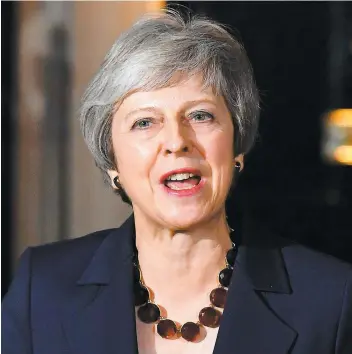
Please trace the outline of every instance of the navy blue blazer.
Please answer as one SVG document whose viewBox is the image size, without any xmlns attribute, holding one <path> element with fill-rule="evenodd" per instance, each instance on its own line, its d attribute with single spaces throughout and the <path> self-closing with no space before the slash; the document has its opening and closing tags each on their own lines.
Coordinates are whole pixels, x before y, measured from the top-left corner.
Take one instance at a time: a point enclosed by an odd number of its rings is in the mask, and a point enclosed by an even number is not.
<svg viewBox="0 0 352 354">
<path fill-rule="evenodd" d="M 136 336 L 133 291 L 132 258 L 134 235 L 134 220 L 130 217 L 121 228 L 97 232 L 84 237 L 28 249 L 22 256 L 18 270 L 10 289 L 3 302 L 2 315 L 2 354 L 122 354 L 138 353 Z M 329 256 L 314 251 L 261 230 L 245 233 L 236 263 L 226 305 L 213 354 L 352 354 L 352 287 L 351 266 Z"/>
</svg>

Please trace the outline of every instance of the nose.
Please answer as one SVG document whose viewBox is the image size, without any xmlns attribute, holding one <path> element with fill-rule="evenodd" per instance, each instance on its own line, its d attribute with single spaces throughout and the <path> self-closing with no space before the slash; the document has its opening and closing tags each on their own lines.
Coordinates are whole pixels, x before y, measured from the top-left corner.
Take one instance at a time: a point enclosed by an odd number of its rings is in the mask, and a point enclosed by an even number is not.
<svg viewBox="0 0 352 354">
<path fill-rule="evenodd" d="M 164 132 L 164 136 L 163 149 L 165 155 L 173 154 L 183 152 L 183 153 L 191 151 L 192 144 L 189 136 L 189 132 L 187 131 L 187 127 L 183 126 L 182 127 L 182 123 L 177 122 L 171 123 L 164 127 L 165 131 Z"/>
</svg>

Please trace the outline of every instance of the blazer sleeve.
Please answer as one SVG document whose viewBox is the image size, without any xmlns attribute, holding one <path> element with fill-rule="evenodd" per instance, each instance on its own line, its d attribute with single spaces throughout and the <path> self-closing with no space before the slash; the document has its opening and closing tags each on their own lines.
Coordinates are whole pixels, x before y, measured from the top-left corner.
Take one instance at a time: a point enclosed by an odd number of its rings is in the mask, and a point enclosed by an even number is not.
<svg viewBox="0 0 352 354">
<path fill-rule="evenodd" d="M 30 266 L 31 252 L 29 247 L 21 257 L 19 263 L 14 279 L 10 287 L 8 292 L 5 296 L 2 303 L 2 319 L 1 323 L 2 339 L 1 341 L 2 353 L 11 354 L 32 354 L 31 343 L 30 318 Z"/>
<path fill-rule="evenodd" d="M 337 334 L 336 347 L 336 354 L 352 354 L 352 267 L 348 273 L 348 277 L 346 282 L 341 312 Z"/>
</svg>

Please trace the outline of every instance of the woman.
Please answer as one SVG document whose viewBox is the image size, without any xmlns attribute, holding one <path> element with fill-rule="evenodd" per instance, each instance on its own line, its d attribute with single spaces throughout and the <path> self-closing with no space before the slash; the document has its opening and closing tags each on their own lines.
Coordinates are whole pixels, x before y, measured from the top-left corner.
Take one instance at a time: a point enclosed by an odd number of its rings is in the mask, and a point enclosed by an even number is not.
<svg viewBox="0 0 352 354">
<path fill-rule="evenodd" d="M 84 96 L 81 113 L 81 126 L 86 143 L 107 180 L 124 201 L 132 205 L 134 215 L 118 229 L 100 231 L 78 239 L 28 249 L 22 257 L 17 275 L 3 304 L 3 353 L 60 354 L 64 353 L 89 354 L 138 353 L 267 354 L 352 354 L 352 295 L 351 266 L 298 245 L 287 243 L 255 222 L 248 224 L 241 245 L 234 244 L 226 218 L 225 201 L 231 188 L 244 164 L 244 156 L 252 146 L 257 132 L 259 104 L 258 97 L 249 62 L 241 45 L 218 23 L 202 18 L 191 18 L 185 21 L 176 12 L 168 12 L 161 15 L 144 17 L 119 38 L 111 49 Z"/>
</svg>

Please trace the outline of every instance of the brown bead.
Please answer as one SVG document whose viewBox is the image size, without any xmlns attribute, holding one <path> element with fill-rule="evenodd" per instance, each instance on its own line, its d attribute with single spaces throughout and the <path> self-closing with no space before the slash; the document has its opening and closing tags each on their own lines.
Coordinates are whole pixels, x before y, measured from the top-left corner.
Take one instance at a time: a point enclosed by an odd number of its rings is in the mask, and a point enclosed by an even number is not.
<svg viewBox="0 0 352 354">
<path fill-rule="evenodd" d="M 160 321 L 157 326 L 157 331 L 160 336 L 167 339 L 173 338 L 176 334 L 177 332 L 177 328 L 175 323 L 171 320 L 167 319 L 164 319 Z"/>
<path fill-rule="evenodd" d="M 181 336 L 186 340 L 191 342 L 195 342 L 199 339 L 200 335 L 200 329 L 199 325 L 193 322 L 186 322 L 181 328 Z"/>
<path fill-rule="evenodd" d="M 200 311 L 199 316 L 199 320 L 201 324 L 207 327 L 214 328 L 218 327 L 220 323 L 221 313 L 217 310 L 212 307 L 205 307 Z"/>
<path fill-rule="evenodd" d="M 210 294 L 210 300 L 213 305 L 220 308 L 224 308 L 225 306 L 227 294 L 227 290 L 223 288 L 219 287 L 220 288 L 213 289 L 211 293 Z"/>
<path fill-rule="evenodd" d="M 140 320 L 145 323 L 150 324 L 155 322 L 159 319 L 160 315 L 160 310 L 157 305 L 156 305 L 152 303 L 147 303 L 139 308 L 137 312 L 137 314 Z"/>
</svg>

